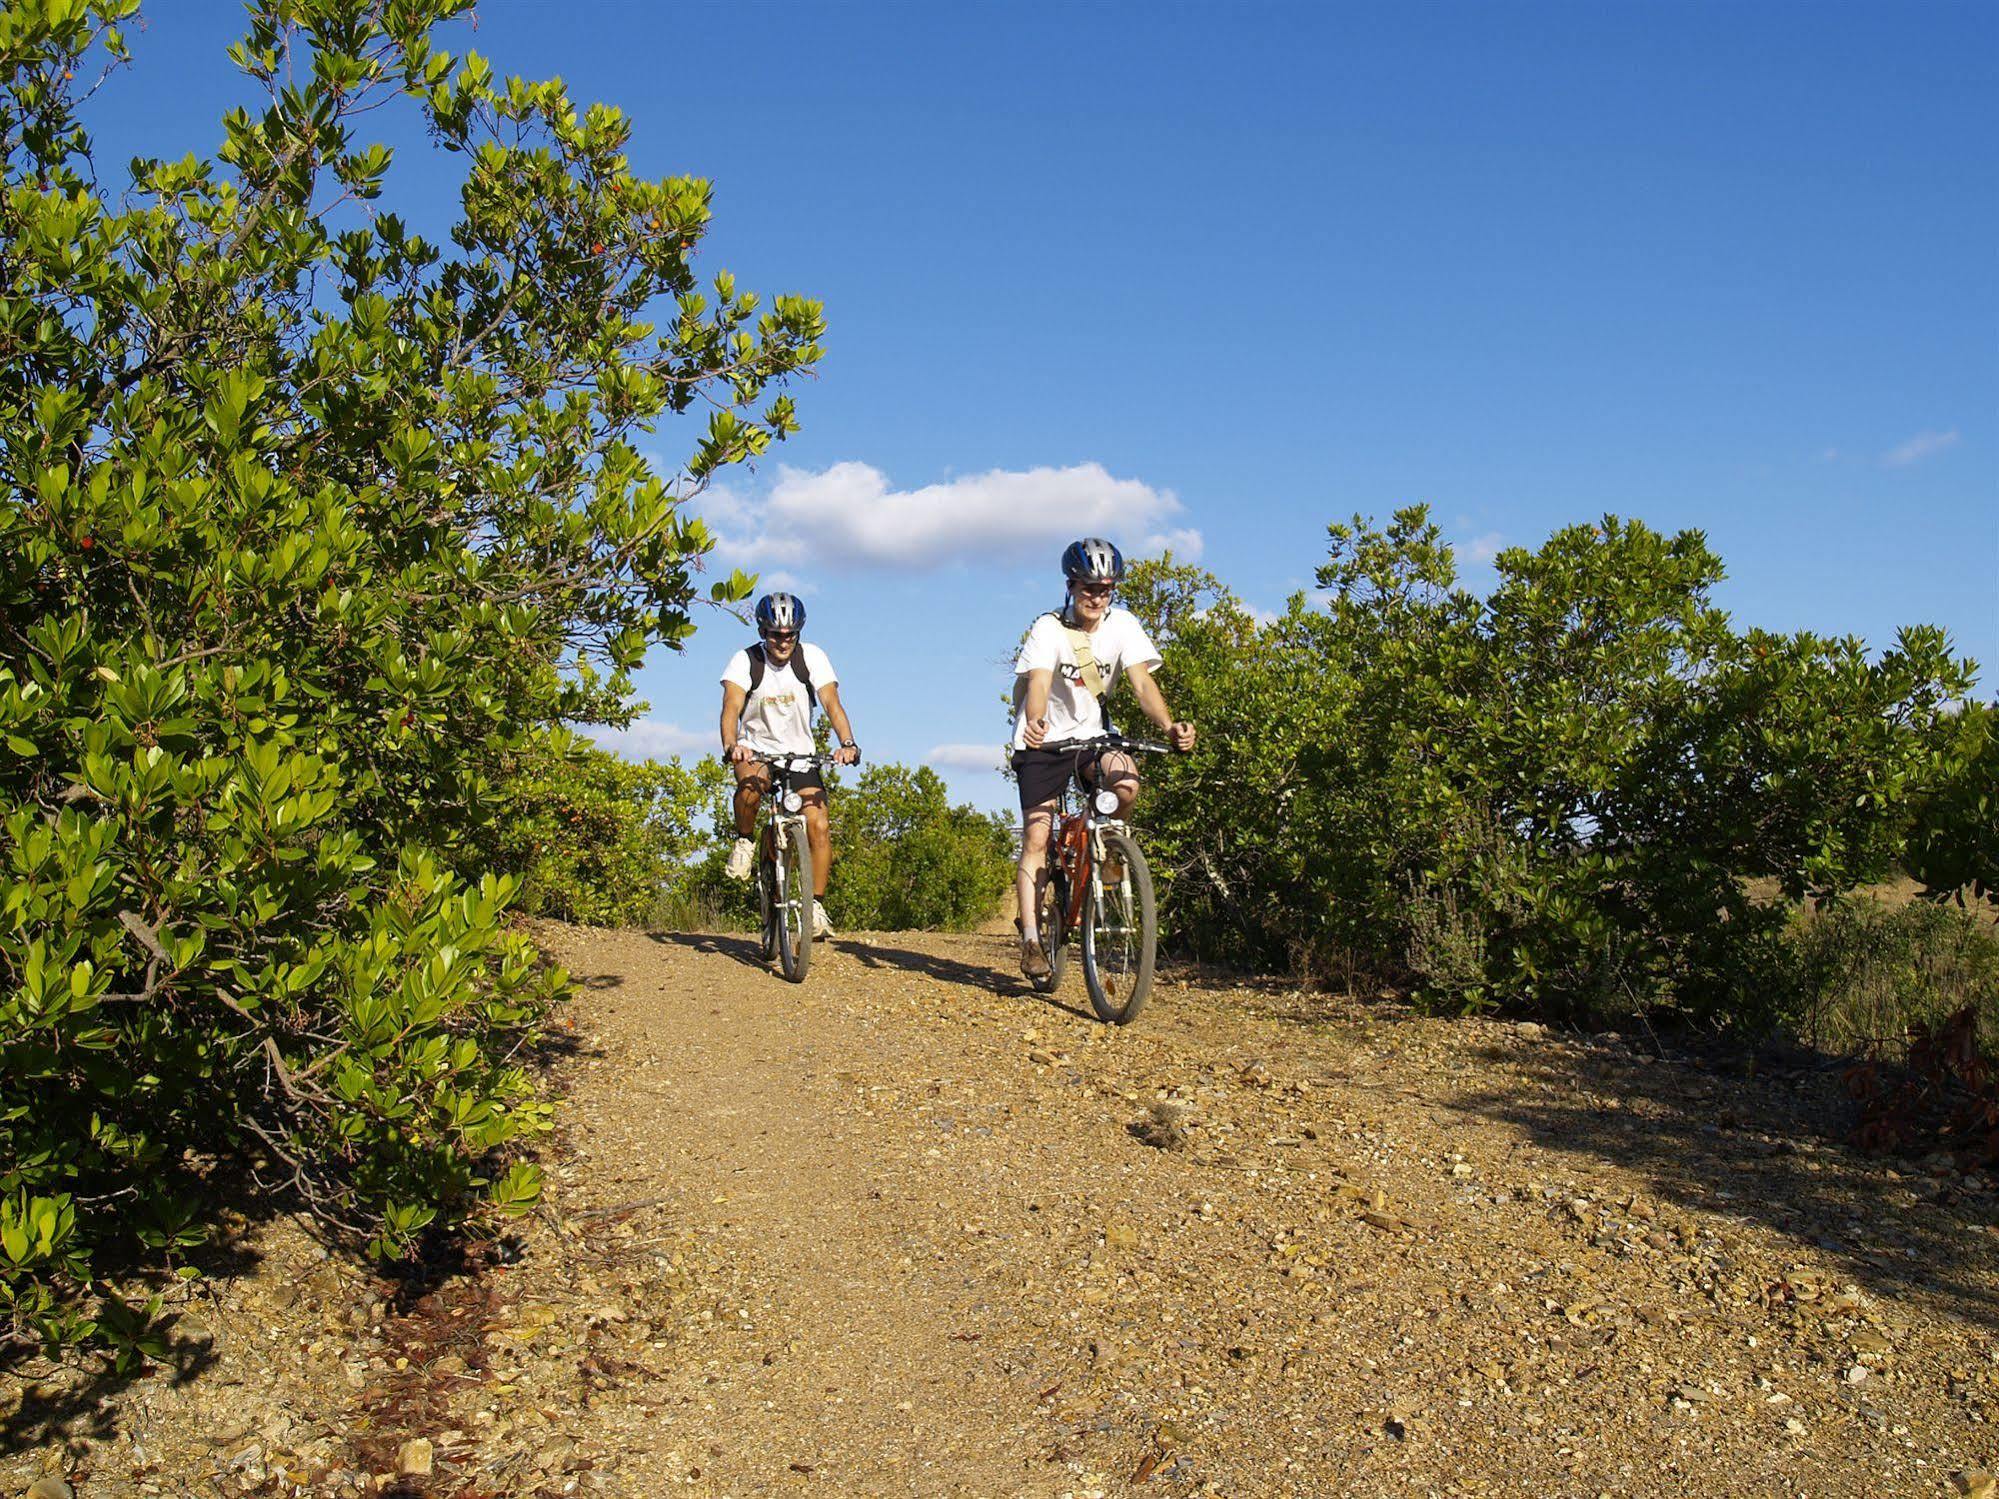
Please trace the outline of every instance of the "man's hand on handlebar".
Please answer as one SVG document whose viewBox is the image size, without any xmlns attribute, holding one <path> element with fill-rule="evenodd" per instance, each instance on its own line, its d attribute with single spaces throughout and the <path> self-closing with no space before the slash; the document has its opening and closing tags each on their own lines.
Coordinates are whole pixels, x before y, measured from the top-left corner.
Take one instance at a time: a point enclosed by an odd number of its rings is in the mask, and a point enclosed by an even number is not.
<svg viewBox="0 0 1999 1499">
<path fill-rule="evenodd" d="M 859 763 L 860 753 L 857 746 L 842 745 L 835 749 L 832 757 L 836 764 L 852 766 Z"/>
<path fill-rule="evenodd" d="M 1196 738 L 1196 729 L 1193 723 L 1186 721 L 1174 721 L 1166 727 L 1167 738 L 1173 750 L 1183 753 L 1193 750 Z"/>
<path fill-rule="evenodd" d="M 1039 718 L 1028 718 L 1023 726 L 1023 738 L 1025 746 L 1030 749 L 1041 747 L 1048 734 L 1048 719 L 1044 716 Z"/>
<path fill-rule="evenodd" d="M 757 758 L 747 745 L 739 741 L 728 749 L 727 756 L 728 761 L 733 764 L 742 764 L 751 762 Z"/>
</svg>

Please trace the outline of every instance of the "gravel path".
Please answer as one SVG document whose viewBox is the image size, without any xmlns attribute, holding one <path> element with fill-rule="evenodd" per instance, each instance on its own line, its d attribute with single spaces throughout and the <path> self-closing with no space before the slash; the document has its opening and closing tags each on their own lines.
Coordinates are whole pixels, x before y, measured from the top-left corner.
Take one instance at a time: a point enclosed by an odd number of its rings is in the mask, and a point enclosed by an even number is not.
<svg viewBox="0 0 1999 1499">
<path fill-rule="evenodd" d="M 1282 990 L 1169 981 L 1136 1027 L 1113 1031 L 1017 982 L 1002 938 L 887 935 L 835 938 L 798 989 L 767 973 L 745 939 L 548 929 L 544 940 L 584 982 L 546 1211 L 499 1260 L 396 1292 L 326 1258 L 294 1224 L 245 1225 L 241 1274 L 190 1314 L 182 1343 L 203 1373 L 112 1388 L 44 1380 L 7 1416 L 19 1485 L 61 1467 L 82 1493 L 1091 1495 L 1844 1495 L 1977 1493 L 1999 1456 L 1999 1195 L 1940 1161 L 1887 1163 L 1849 1154 L 1836 1073 L 1771 1069 L 1745 1079 L 1615 1037 L 1577 1038 L 1496 1022 L 1445 1022 Z"/>
</svg>

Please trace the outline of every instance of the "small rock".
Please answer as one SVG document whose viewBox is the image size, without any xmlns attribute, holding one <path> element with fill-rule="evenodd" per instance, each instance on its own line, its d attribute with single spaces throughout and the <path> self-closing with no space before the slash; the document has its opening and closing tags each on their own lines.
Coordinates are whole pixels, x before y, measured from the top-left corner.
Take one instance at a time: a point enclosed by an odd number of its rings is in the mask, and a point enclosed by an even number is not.
<svg viewBox="0 0 1999 1499">
<path fill-rule="evenodd" d="M 1868 1354 L 1884 1354 L 1890 1351 L 1891 1345 L 1887 1338 L 1873 1329 L 1861 1328 L 1853 1333 L 1849 1341 L 1851 1346 L 1857 1353 Z"/>
<path fill-rule="evenodd" d="M 1176 1103 L 1160 1102 L 1153 1105 L 1150 1116 L 1129 1126 L 1130 1133 L 1146 1145 L 1161 1149 L 1174 1150 L 1183 1148 L 1187 1141 L 1184 1125 L 1184 1108 Z"/>
<path fill-rule="evenodd" d="M 1954 1485 L 1963 1499 L 1995 1499 L 1995 1493 L 1999 1491 L 1999 1481 L 1989 1472 L 1982 1470 L 1969 1470 L 1954 1477 Z"/>
<path fill-rule="evenodd" d="M 397 1466 L 398 1473 L 403 1476 L 429 1476 L 433 1470 L 433 1448 L 429 1439 L 418 1437 L 403 1442 L 398 1449 Z"/>
<path fill-rule="evenodd" d="M 74 1499 L 74 1493 L 70 1485 L 59 1476 L 49 1475 L 37 1480 L 26 1492 L 25 1499 Z"/>
<path fill-rule="evenodd" d="M 1847 1368 L 1844 1375 L 1845 1381 L 1852 1385 L 1858 1385 L 1864 1382 L 1869 1378 L 1870 1372 L 1866 1367 L 1855 1363 Z"/>
</svg>

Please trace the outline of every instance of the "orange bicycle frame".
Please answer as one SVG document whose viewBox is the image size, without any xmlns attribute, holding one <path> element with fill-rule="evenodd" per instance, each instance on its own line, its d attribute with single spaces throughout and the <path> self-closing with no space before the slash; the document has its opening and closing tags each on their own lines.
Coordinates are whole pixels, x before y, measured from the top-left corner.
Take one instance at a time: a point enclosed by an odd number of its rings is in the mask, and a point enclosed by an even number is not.
<svg viewBox="0 0 1999 1499">
<path fill-rule="evenodd" d="M 1063 818 L 1057 835 L 1056 856 L 1069 885 L 1067 906 L 1064 919 L 1065 929 L 1073 930 L 1080 924 L 1091 859 L 1088 816 L 1081 812 Z"/>
</svg>

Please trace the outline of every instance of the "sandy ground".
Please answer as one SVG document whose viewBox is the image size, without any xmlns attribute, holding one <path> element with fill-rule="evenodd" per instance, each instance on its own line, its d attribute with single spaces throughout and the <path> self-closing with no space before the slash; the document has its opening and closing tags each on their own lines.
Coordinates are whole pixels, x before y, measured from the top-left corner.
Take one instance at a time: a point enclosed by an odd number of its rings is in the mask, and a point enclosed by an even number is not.
<svg viewBox="0 0 1999 1499">
<path fill-rule="evenodd" d="M 52 1373 L 17 1392 L 5 1422 L 11 1483 L 62 1472 L 80 1494 L 721 1495 L 1862 1495 L 1978 1492 L 1999 1455 L 1999 1194 L 1941 1160 L 1886 1162 L 1849 1153 L 1837 1074 L 1807 1067 L 1725 1074 L 1639 1038 L 1562 1036 L 1534 1026 L 1416 1019 L 1395 1007 L 1174 978 L 1135 1027 L 1114 1031 L 1086 1018 L 1080 994 L 1035 996 L 1012 975 L 1003 936 L 859 935 L 824 943 L 802 988 L 772 976 L 743 938 L 546 929 L 545 941 L 583 982 L 545 1211 L 495 1256 L 400 1287 L 372 1279 L 285 1221 L 243 1225 L 235 1269 L 187 1307 L 175 1351 L 186 1375 L 115 1383 Z"/>
</svg>

